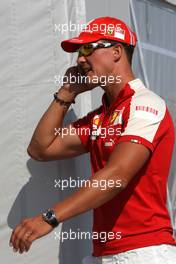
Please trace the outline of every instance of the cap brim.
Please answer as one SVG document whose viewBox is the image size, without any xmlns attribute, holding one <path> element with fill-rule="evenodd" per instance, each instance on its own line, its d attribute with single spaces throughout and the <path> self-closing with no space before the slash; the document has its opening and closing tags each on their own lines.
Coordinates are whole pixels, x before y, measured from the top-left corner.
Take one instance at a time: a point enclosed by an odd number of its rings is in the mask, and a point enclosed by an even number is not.
<svg viewBox="0 0 176 264">
<path fill-rule="evenodd" d="M 78 37 L 62 41 L 61 44 L 62 49 L 67 52 L 76 52 L 79 48 L 80 46 L 84 44 L 89 43 L 100 40 L 103 37 L 101 36 L 94 36 L 96 35 L 92 36 L 90 35 L 85 38 L 81 37 L 83 38 Z"/>
</svg>

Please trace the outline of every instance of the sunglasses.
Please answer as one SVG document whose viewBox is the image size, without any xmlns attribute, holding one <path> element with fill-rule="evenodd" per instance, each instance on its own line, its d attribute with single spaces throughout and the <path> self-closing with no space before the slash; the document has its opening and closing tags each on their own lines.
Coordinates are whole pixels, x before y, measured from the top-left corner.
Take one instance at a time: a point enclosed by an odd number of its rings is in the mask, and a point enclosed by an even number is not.
<svg viewBox="0 0 176 264">
<path fill-rule="evenodd" d="M 90 43 L 82 45 L 78 50 L 79 57 L 80 56 L 88 56 L 92 54 L 95 49 L 104 48 L 106 48 L 114 46 L 115 45 L 119 43 L 115 42 L 111 42 L 107 43 L 109 42 L 106 42 L 102 43 Z"/>
</svg>

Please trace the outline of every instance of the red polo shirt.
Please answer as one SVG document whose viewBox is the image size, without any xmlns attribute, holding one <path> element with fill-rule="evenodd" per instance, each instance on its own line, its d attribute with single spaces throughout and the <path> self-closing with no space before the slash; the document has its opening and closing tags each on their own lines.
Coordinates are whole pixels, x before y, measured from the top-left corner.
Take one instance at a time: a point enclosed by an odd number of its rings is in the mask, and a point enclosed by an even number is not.
<svg viewBox="0 0 176 264">
<path fill-rule="evenodd" d="M 134 249 L 153 245 L 166 244 L 176 245 L 176 242 L 173 237 L 173 230 L 171 226 L 170 218 L 166 206 L 166 200 L 167 196 L 166 191 L 167 181 L 174 144 L 174 128 L 173 123 L 165 103 L 162 98 L 146 88 L 139 79 L 135 79 L 127 84 L 120 92 L 114 103 L 108 108 L 106 104 L 106 98 L 104 94 L 101 107 L 75 122 L 73 124 L 87 152 L 90 152 L 92 171 L 93 174 L 103 168 L 108 160 L 110 155 L 115 147 L 119 142 L 125 142 L 129 141 L 138 144 L 142 144 L 151 151 L 151 156 L 146 164 L 136 175 L 128 185 L 126 189 L 122 191 L 111 200 L 94 210 L 93 232 L 112 234 L 121 234 L 120 240 L 118 235 L 115 237 L 110 236 L 103 243 L 101 238 L 93 240 L 93 256 L 100 256 L 119 253 Z"/>
</svg>

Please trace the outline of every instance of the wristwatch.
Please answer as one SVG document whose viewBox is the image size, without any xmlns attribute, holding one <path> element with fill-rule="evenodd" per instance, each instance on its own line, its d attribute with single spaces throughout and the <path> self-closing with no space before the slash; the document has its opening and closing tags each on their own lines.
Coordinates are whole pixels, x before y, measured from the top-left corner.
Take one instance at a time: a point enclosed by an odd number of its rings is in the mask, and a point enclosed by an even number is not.
<svg viewBox="0 0 176 264">
<path fill-rule="evenodd" d="M 42 213 L 43 220 L 49 224 L 53 227 L 57 227 L 59 225 L 59 221 L 57 220 L 55 215 L 54 210 L 50 209 L 48 209 L 48 210 Z"/>
</svg>

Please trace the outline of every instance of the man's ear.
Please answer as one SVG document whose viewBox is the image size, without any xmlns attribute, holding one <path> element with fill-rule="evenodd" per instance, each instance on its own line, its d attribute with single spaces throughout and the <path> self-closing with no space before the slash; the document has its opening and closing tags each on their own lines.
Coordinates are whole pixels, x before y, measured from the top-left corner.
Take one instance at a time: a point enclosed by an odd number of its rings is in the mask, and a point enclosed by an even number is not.
<svg viewBox="0 0 176 264">
<path fill-rule="evenodd" d="M 114 46 L 113 46 L 114 60 L 115 62 L 119 61 L 122 55 L 123 50 L 122 49 L 122 45 L 118 44 Z"/>
</svg>

